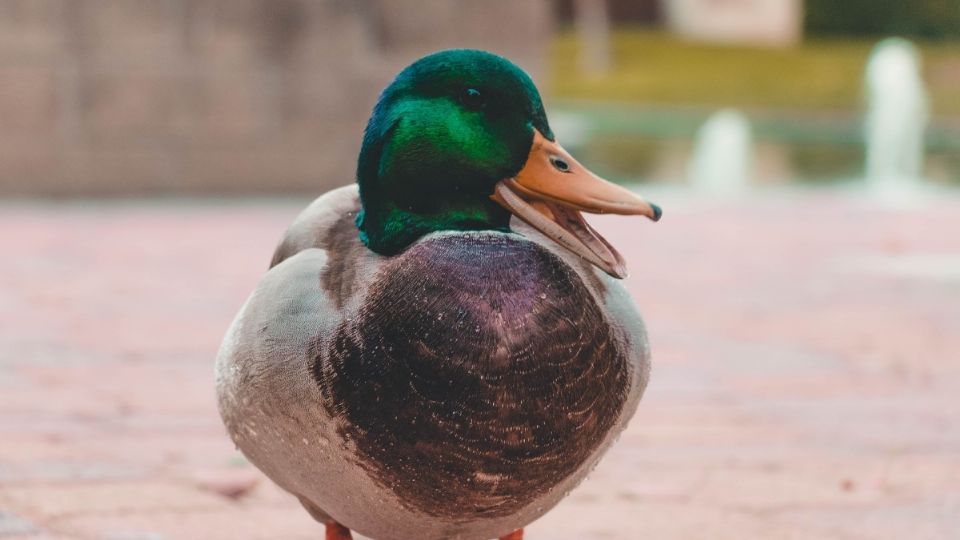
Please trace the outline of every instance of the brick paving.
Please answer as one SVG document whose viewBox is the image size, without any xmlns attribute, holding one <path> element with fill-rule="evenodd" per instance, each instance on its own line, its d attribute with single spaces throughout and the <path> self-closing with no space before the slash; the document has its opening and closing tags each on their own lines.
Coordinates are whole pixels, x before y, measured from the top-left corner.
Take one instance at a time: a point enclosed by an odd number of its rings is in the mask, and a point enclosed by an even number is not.
<svg viewBox="0 0 960 540">
<path fill-rule="evenodd" d="M 651 385 L 629 430 L 589 479 L 556 509 L 527 530 L 530 539 L 730 538 L 960 539 L 960 198 L 906 208 L 881 207 L 848 193 L 814 192 L 727 203 L 694 202 L 667 192 L 665 219 L 658 225 L 619 218 L 593 219 L 632 264 L 628 284 L 649 324 L 655 364 Z M 0 202 L 0 500 L 0 540 L 317 539 L 323 533 L 298 505 L 242 460 L 221 428 L 213 397 L 212 362 L 223 331 L 267 265 L 275 241 L 305 201 L 168 201 L 154 202 L 70 203 Z"/>
</svg>

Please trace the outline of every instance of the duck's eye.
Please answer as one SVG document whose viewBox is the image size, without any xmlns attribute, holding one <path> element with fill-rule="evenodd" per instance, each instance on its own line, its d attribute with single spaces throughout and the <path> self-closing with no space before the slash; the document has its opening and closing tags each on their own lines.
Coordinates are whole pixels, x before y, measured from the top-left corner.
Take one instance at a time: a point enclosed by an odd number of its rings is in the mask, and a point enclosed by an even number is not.
<svg viewBox="0 0 960 540">
<path fill-rule="evenodd" d="M 477 88 L 468 88 L 462 91 L 459 98 L 462 105 L 467 108 L 473 110 L 478 110 L 484 107 L 485 103 L 485 99 L 482 93 Z"/>
<path fill-rule="evenodd" d="M 570 166 L 568 162 L 562 158 L 554 155 L 550 155 L 549 159 L 554 168 L 561 172 L 566 173 L 570 172 Z"/>
</svg>

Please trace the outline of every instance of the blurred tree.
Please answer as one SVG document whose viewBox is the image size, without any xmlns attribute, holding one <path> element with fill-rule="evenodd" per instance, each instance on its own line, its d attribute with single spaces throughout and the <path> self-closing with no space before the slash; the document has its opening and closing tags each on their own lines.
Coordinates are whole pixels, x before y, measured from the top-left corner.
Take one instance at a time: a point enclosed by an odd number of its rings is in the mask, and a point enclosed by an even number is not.
<svg viewBox="0 0 960 540">
<path fill-rule="evenodd" d="M 960 0 L 807 0 L 805 25 L 808 33 L 816 35 L 896 35 L 934 39 L 960 39 Z"/>
</svg>

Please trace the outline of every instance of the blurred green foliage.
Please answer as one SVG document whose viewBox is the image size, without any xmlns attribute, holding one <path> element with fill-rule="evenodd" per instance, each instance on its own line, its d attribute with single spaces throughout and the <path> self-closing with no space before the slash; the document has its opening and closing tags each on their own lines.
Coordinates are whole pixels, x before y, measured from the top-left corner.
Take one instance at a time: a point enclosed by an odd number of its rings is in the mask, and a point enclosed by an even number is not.
<svg viewBox="0 0 960 540">
<path fill-rule="evenodd" d="M 562 32 L 552 46 L 549 88 L 551 97 L 566 99 L 587 99 L 658 105 L 787 109 L 801 111 L 825 111 L 856 112 L 862 107 L 862 80 L 865 64 L 876 40 L 864 38 L 809 38 L 798 46 L 780 49 L 713 45 L 684 41 L 666 32 L 643 29 L 622 28 L 613 32 L 613 68 L 609 73 L 597 76 L 581 72 L 577 63 L 579 44 L 574 32 Z M 935 116 L 960 116 L 960 41 L 949 42 L 919 43 Z"/>
<path fill-rule="evenodd" d="M 939 39 L 960 38 L 960 0 L 805 0 L 805 26 L 810 35 L 864 35 L 875 36 L 896 35 L 929 39 Z"/>
</svg>

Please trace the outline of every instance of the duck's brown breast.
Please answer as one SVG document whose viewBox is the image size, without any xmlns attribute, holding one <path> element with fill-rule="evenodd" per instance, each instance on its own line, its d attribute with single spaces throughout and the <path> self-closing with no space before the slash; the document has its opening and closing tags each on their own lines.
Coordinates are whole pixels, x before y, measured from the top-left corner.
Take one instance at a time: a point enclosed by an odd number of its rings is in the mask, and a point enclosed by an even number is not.
<svg viewBox="0 0 960 540">
<path fill-rule="evenodd" d="M 317 341 L 312 371 L 331 417 L 338 418 L 340 435 L 355 445 L 357 457 L 371 476 L 416 512 L 453 519 L 506 516 L 522 508 L 581 468 L 608 436 L 625 405 L 630 382 L 625 349 L 588 288 L 572 269 L 542 246 L 515 235 L 494 233 L 466 233 L 429 237 L 382 265 L 359 313 L 341 323 L 331 339 Z"/>
</svg>

